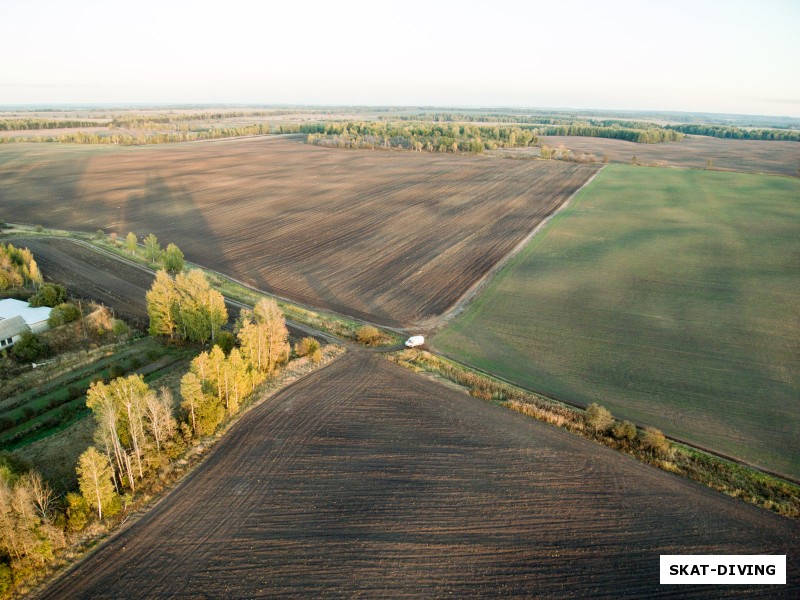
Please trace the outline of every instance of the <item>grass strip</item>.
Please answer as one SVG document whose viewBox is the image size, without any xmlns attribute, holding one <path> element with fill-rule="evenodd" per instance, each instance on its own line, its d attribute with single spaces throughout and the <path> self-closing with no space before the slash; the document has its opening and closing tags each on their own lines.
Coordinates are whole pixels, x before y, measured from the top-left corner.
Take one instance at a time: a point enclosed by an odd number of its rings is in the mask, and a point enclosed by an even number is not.
<svg viewBox="0 0 800 600">
<path fill-rule="evenodd" d="M 690 479 L 711 488 L 790 518 L 800 518 L 800 486 L 752 468 L 664 438 L 660 432 L 651 428 L 636 427 L 635 434 L 623 434 L 622 421 L 615 420 L 609 425 L 601 429 L 593 426 L 585 411 L 499 380 L 448 359 L 421 350 L 404 350 L 386 355 L 389 360 L 417 372 L 427 373 L 454 383 L 466 389 L 472 396 L 495 403 L 582 436 L 662 469 Z"/>
</svg>

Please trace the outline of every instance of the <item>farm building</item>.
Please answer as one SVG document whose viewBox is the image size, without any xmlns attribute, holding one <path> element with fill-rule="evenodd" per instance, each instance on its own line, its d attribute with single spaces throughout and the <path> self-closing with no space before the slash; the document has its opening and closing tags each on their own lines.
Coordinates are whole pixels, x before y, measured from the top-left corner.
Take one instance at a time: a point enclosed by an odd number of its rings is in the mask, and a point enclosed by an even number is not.
<svg viewBox="0 0 800 600">
<path fill-rule="evenodd" d="M 20 316 L 16 316 L 6 319 L 0 320 L 0 349 L 6 348 L 12 345 L 18 341 L 23 333 L 31 331 L 30 327 L 26 324 L 24 319 Z"/>
<path fill-rule="evenodd" d="M 14 299 L 5 299 L 0 301 L 0 323 L 18 316 L 22 318 L 29 328 L 32 333 L 39 333 L 48 329 L 48 320 L 50 315 L 51 309 L 47 307 L 30 307 L 29 303 Z"/>
</svg>

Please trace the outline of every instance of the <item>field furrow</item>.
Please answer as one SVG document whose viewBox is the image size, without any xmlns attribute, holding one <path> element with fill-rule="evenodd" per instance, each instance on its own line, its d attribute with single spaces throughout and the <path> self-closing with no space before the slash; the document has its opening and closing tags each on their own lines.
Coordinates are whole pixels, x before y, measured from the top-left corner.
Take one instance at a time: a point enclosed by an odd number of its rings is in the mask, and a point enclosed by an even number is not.
<svg viewBox="0 0 800 600">
<path fill-rule="evenodd" d="M 797 554 L 800 538 L 797 523 L 751 507 L 543 424 L 429 381 L 370 353 L 356 352 L 301 380 L 247 415 L 216 447 L 205 463 L 155 508 L 43 593 L 39 598 L 264 597 L 408 597 L 512 595 L 575 598 L 591 596 L 707 597 L 708 588 L 658 586 L 659 554 Z M 790 560 L 788 586 L 765 590 L 768 595 L 791 597 L 798 592 L 798 566 Z M 715 596 L 752 596 L 753 588 L 715 587 Z"/>
<path fill-rule="evenodd" d="M 87 231 L 103 230 L 124 236 L 131 230 L 141 237 L 154 232 L 163 243 L 176 242 L 189 259 L 293 300 L 390 325 L 405 325 L 442 313 L 594 173 L 597 167 L 552 161 L 524 161 L 485 157 L 335 150 L 305 145 L 294 139 L 257 138 L 156 147 L 91 149 L 21 145 L 0 149 L 0 206 L 5 220 Z"/>
</svg>

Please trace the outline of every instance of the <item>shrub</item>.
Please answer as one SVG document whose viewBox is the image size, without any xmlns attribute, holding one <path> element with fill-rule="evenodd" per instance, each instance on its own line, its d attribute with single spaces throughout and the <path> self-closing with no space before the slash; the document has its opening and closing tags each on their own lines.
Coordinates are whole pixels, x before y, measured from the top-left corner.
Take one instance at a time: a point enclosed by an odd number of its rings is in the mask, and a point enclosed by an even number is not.
<svg viewBox="0 0 800 600">
<path fill-rule="evenodd" d="M 612 428 L 612 435 L 617 439 L 622 441 L 633 442 L 637 436 L 637 430 L 634 424 L 626 420 L 627 421 L 616 422 Z"/>
<path fill-rule="evenodd" d="M 361 343 L 368 345 L 372 345 L 378 342 L 381 337 L 381 333 L 376 327 L 369 325 L 365 325 L 356 330 L 356 339 Z"/>
<path fill-rule="evenodd" d="M 48 323 L 49 327 L 54 328 L 80 319 L 81 315 L 81 311 L 77 305 L 70 303 L 63 303 L 53 308 L 48 319 Z"/>
<path fill-rule="evenodd" d="M 13 578 L 12 571 L 9 565 L 5 563 L 0 563 L 0 594 L 4 594 L 11 586 L 13 582 Z"/>
<path fill-rule="evenodd" d="M 40 224 L 37 224 L 35 227 L 35 231 L 39 233 L 41 233 L 44 231 L 44 227 Z"/>
<path fill-rule="evenodd" d="M 112 323 L 112 331 L 114 335 L 118 336 L 127 335 L 130 331 L 130 327 L 123 321 L 119 319 L 114 319 Z"/>
<path fill-rule="evenodd" d="M 585 417 L 587 424 L 594 428 L 598 433 L 603 433 L 607 431 L 614 421 L 613 417 L 610 412 L 606 408 L 601 406 L 596 403 L 592 403 L 588 407 L 586 411 Z"/>
<path fill-rule="evenodd" d="M 322 352 L 321 348 L 317 347 L 313 352 L 309 354 L 311 362 L 314 364 L 318 364 L 321 362 L 322 358 Z"/>
<path fill-rule="evenodd" d="M 641 434 L 641 444 L 644 449 L 650 451 L 654 456 L 662 458 L 667 458 L 671 456 L 672 452 L 671 444 L 660 430 L 650 427 L 646 427 Z"/>
<path fill-rule="evenodd" d="M 82 531 L 88 521 L 90 513 L 90 508 L 88 504 L 81 494 L 73 492 L 69 492 L 66 496 L 67 527 L 69 531 L 74 532 Z"/>
<path fill-rule="evenodd" d="M 12 348 L 12 354 L 18 362 L 33 362 L 45 358 L 50 355 L 50 350 L 49 346 L 33 334 L 29 332 L 25 332 Z"/>
<path fill-rule="evenodd" d="M 300 357 L 313 354 L 320 349 L 319 341 L 312 337 L 305 337 L 295 345 L 295 354 Z"/>
<path fill-rule="evenodd" d="M 65 302 L 66 298 L 66 291 L 65 287 L 57 284 L 49 283 L 44 283 L 37 293 L 30 297 L 28 301 L 32 307 L 55 307 Z"/>
</svg>

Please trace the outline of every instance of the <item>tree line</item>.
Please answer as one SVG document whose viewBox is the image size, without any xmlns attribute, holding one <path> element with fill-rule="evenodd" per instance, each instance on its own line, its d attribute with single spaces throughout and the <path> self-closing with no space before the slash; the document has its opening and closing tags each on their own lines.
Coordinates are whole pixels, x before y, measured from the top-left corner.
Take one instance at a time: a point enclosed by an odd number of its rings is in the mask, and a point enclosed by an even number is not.
<svg viewBox="0 0 800 600">
<path fill-rule="evenodd" d="M 23 118 L 21 119 L 0 119 L 0 131 L 29 130 L 55 129 L 74 128 L 91 127 L 104 126 L 93 121 L 69 120 L 55 120 L 36 118 Z"/>
<path fill-rule="evenodd" d="M 301 125 L 300 130 L 308 134 L 307 143 L 331 147 L 375 149 L 403 148 L 409 150 L 435 152 L 460 152 L 481 153 L 486 150 L 538 145 L 540 136 L 576 136 L 618 139 L 640 143 L 656 143 L 682 140 L 683 133 L 649 125 L 645 128 L 628 128 L 615 123 L 607 126 L 594 124 L 584 121 L 567 125 L 477 125 L 466 123 L 415 122 L 409 121 L 391 122 L 387 121 L 367 122 L 335 122 Z"/>
<path fill-rule="evenodd" d="M 101 521 L 115 516 L 161 486 L 187 452 L 201 438 L 216 433 L 225 421 L 238 413 L 262 383 L 277 376 L 292 355 L 284 315 L 274 300 L 263 298 L 250 310 L 243 310 L 227 340 L 218 337 L 211 349 L 199 352 L 179 381 L 179 400 L 167 386 L 155 390 L 138 374 L 93 382 L 86 393 L 86 406 L 91 410 L 95 425 L 92 445 L 81 454 L 75 469 L 78 487 L 60 499 L 41 476 L 8 454 L 0 454 L 0 595 L 53 560 L 57 551 L 68 544 L 68 534 L 78 534 L 93 520 Z M 214 338 L 214 329 L 228 323 L 222 295 L 210 289 L 202 271 L 171 274 L 161 269 L 147 295 L 148 311 L 151 315 L 151 334 L 200 342 Z M 293 353 L 319 363 L 322 355 L 318 341 L 307 337 L 296 345 Z M 174 321 L 174 326 L 163 328 L 165 317 Z"/>
<path fill-rule="evenodd" d="M 491 150 L 503 147 L 524 147 L 537 143 L 538 139 L 533 128 L 525 126 L 482 126 L 458 123 L 442 124 L 430 122 L 426 123 L 417 122 L 403 123 L 374 121 L 370 122 L 335 122 L 301 125 L 301 131 L 308 133 L 307 140 L 311 144 L 335 147 L 376 149 L 397 147 L 420 152 L 460 152 L 481 153 L 487 149 Z"/>
<path fill-rule="evenodd" d="M 180 412 L 176 415 L 171 390 L 163 387 L 157 391 L 150 388 L 140 374 L 93 383 L 87 393 L 87 405 L 92 411 L 96 425 L 93 445 L 81 455 L 77 469 L 80 493 L 68 496 L 67 517 L 70 523 L 70 510 L 77 514 L 77 525 L 82 525 L 91 510 L 100 519 L 120 511 L 126 494 L 134 494 L 141 486 L 146 486 L 183 454 L 192 441 L 215 433 L 226 418 L 235 415 L 262 382 L 277 375 L 290 358 L 291 351 L 284 316 L 273 299 L 262 298 L 252 310 L 243 310 L 235 327 L 237 344 L 226 351 L 218 344 L 196 356 L 180 382 Z M 219 306 L 219 324 L 227 323 L 227 313 L 220 293 L 209 289 L 203 273 L 197 270 L 172 278 L 162 269 L 147 295 L 148 311 L 151 315 L 151 335 L 185 336 L 187 340 L 204 341 L 209 334 L 208 323 L 197 327 L 204 332 L 195 338 L 189 328 L 182 334 L 173 328 L 164 329 L 165 297 L 172 301 L 167 311 L 177 319 L 203 319 L 208 303 L 174 291 L 191 281 L 192 291 L 205 290 L 201 295 L 218 297 L 210 302 Z"/>
<path fill-rule="evenodd" d="M 536 129 L 537 135 L 552 136 L 577 136 L 615 139 L 639 143 L 677 142 L 682 140 L 684 136 L 680 131 L 651 126 L 643 129 L 639 129 L 623 127 L 617 125 L 607 126 L 594 125 L 582 123 L 572 123 L 574 124 L 541 127 Z"/>
<path fill-rule="evenodd" d="M 685 125 L 668 125 L 667 128 L 684 134 L 699 135 L 728 139 L 765 140 L 788 141 L 800 141 L 800 131 L 796 130 L 770 129 L 745 129 L 733 126 L 710 125 L 694 124 L 689 124 Z"/>
</svg>

